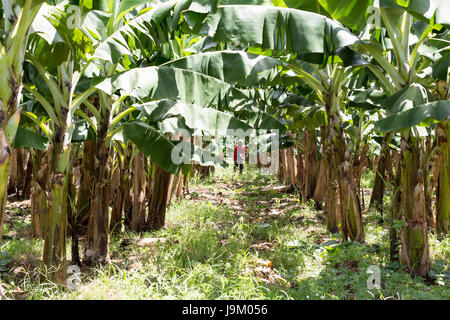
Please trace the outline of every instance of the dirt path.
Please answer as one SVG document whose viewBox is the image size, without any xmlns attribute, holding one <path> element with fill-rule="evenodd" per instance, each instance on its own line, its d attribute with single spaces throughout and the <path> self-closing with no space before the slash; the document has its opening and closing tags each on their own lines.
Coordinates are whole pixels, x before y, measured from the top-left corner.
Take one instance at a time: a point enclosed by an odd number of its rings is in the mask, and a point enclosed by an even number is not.
<svg viewBox="0 0 450 320">
<path fill-rule="evenodd" d="M 193 201 L 208 201 L 213 204 L 231 209 L 238 218 L 242 217 L 248 223 L 260 226 L 267 226 L 275 221 L 281 225 L 294 224 L 309 234 L 318 236 L 317 243 L 330 240 L 319 226 L 325 226 L 326 222 L 326 217 L 322 211 L 312 209 L 312 206 L 300 202 L 298 194 L 294 188 L 287 192 L 260 192 L 262 190 L 279 188 L 279 184 L 274 179 L 267 179 L 266 181 L 250 180 L 242 180 L 238 179 L 231 181 L 220 178 L 215 178 L 213 183 L 192 188 L 191 195 L 187 197 Z M 313 214 L 304 214 L 305 209 Z"/>
</svg>

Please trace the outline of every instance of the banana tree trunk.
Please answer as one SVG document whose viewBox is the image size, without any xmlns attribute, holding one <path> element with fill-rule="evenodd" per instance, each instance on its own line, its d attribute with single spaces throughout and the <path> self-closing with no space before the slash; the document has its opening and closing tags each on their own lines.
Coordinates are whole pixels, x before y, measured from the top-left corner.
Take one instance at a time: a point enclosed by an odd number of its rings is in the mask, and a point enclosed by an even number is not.
<svg viewBox="0 0 450 320">
<path fill-rule="evenodd" d="M 10 173 L 9 189 L 8 194 L 15 194 L 15 198 L 18 200 L 21 199 L 24 192 L 23 188 L 24 184 L 25 176 L 24 154 L 23 156 L 24 151 L 22 147 L 18 149 L 12 150 L 12 157 Z"/>
<path fill-rule="evenodd" d="M 434 158 L 434 149 L 432 141 L 432 135 L 426 137 L 425 150 L 426 148 L 426 154 L 424 155 L 427 160 L 423 167 L 424 175 L 425 203 L 426 213 L 426 221 L 428 226 L 433 230 L 436 228 L 434 215 L 433 204 L 433 190 L 437 183 L 437 176 L 435 168 L 436 164 L 432 159 Z"/>
<path fill-rule="evenodd" d="M 165 226 L 165 215 L 168 204 L 168 200 L 170 196 L 171 188 L 173 180 L 173 176 L 157 166 L 153 164 L 152 173 L 152 179 L 151 196 L 148 213 L 147 229 L 152 231 L 157 230 Z"/>
<path fill-rule="evenodd" d="M 81 172 L 80 185 L 78 191 L 76 210 L 75 220 L 75 224 L 77 231 L 80 235 L 85 233 L 87 225 L 89 220 L 89 216 L 90 200 L 93 193 L 93 187 L 94 157 L 96 145 L 95 140 L 88 140 L 83 143 L 83 154 L 81 168 Z"/>
<path fill-rule="evenodd" d="M 323 203 L 326 199 L 327 187 L 327 180 L 325 164 L 324 160 L 323 159 L 319 161 L 318 179 L 313 197 L 314 202 L 315 201 L 316 205 L 319 209 L 322 205 L 322 201 Z"/>
<path fill-rule="evenodd" d="M 4 25 L 3 30 L 4 38 L 2 42 L 0 53 L 0 82 L 2 85 L 0 88 L 0 245 L 7 195 L 8 177 L 10 172 L 11 148 L 14 142 L 15 134 L 20 119 L 19 114 L 15 111 L 18 109 L 21 96 L 23 71 L 23 63 L 27 46 L 29 28 L 43 3 L 40 1 L 27 0 L 22 2 L 22 7 L 15 1 L 3 2 Z"/>
<path fill-rule="evenodd" d="M 34 155 L 32 156 L 33 160 L 32 186 L 31 199 L 31 233 L 32 237 L 37 238 L 43 238 L 43 232 L 45 229 L 45 222 L 44 215 L 47 211 L 47 201 L 44 190 L 46 186 L 41 186 L 38 179 L 43 180 L 48 179 L 47 176 L 48 172 L 42 171 L 41 167 L 48 168 L 47 164 L 43 165 L 44 151 L 36 150 Z M 44 173 L 45 177 L 41 177 L 38 175 L 43 175 Z"/>
<path fill-rule="evenodd" d="M 183 195 L 183 189 L 184 175 L 180 173 L 176 189 L 175 190 L 175 194 L 177 198 L 181 198 Z"/>
<path fill-rule="evenodd" d="M 4 215 L 5 205 L 6 207 L 7 194 L 8 178 L 10 166 L 10 161 L 11 157 L 9 144 L 5 136 L 4 131 L 1 127 L 0 130 L 0 245 L 1 245 Z"/>
<path fill-rule="evenodd" d="M 116 233 L 116 234 L 120 233 L 121 223 L 120 225 L 121 219 L 121 213 L 123 206 L 123 196 L 121 193 L 121 178 L 122 170 L 121 165 L 117 164 L 112 174 L 111 187 L 112 198 L 111 201 L 112 208 L 110 226 L 111 224 L 111 233 Z M 116 161 L 120 162 L 120 159 L 116 159 Z"/>
<path fill-rule="evenodd" d="M 450 126 L 448 121 L 444 121 L 439 124 L 437 128 L 439 157 L 438 155 L 439 167 L 436 197 L 436 227 L 437 231 L 444 234 L 448 234 L 450 231 L 450 186 L 449 188 L 450 180 Z"/>
<path fill-rule="evenodd" d="M 358 157 L 355 158 L 353 166 L 353 169 L 358 171 L 355 173 L 354 179 L 357 191 L 361 196 L 360 198 L 361 200 L 362 209 L 363 211 L 365 207 L 364 198 L 364 191 L 362 187 L 361 186 L 361 181 L 363 172 L 367 166 L 367 153 L 369 149 L 369 144 L 366 144 L 362 149 Z"/>
<path fill-rule="evenodd" d="M 300 191 L 303 190 L 304 181 L 305 173 L 305 165 L 304 156 L 300 146 L 298 144 L 297 149 L 297 164 L 296 162 L 297 168 L 297 175 L 296 179 L 295 184 L 298 188 Z M 302 197 L 302 193 L 301 191 L 300 194 L 301 198 Z"/>
<path fill-rule="evenodd" d="M 325 211 L 327 215 L 327 228 L 329 232 L 334 233 L 338 232 L 338 224 L 340 220 L 339 190 L 337 179 L 337 170 L 336 165 L 335 156 L 332 145 L 333 145 L 332 136 L 328 135 L 329 128 L 326 131 L 326 137 L 324 141 L 324 169 L 326 173 L 327 180 L 326 181 L 326 192 Z"/>
<path fill-rule="evenodd" d="M 340 196 L 342 229 L 343 233 L 343 239 L 348 239 L 355 241 L 364 242 L 364 233 L 359 194 L 354 183 L 354 177 L 351 164 L 350 159 L 346 157 L 345 161 L 339 165 L 339 182 Z"/>
<path fill-rule="evenodd" d="M 382 148 L 380 152 L 380 156 L 375 173 L 374 185 L 373 185 L 371 197 L 369 205 L 369 208 L 376 208 L 377 210 L 381 210 L 383 202 L 384 194 L 385 190 L 386 172 L 387 164 L 390 160 L 390 149 L 388 143 L 390 138 L 390 134 L 386 134 L 383 140 Z"/>
<path fill-rule="evenodd" d="M 306 174 L 305 177 L 305 189 L 304 193 L 306 199 L 311 199 L 314 195 L 317 183 L 318 177 L 318 170 L 319 168 L 318 163 L 316 137 L 315 130 L 306 130 L 305 128 L 303 137 L 304 141 L 305 161 Z"/>
<path fill-rule="evenodd" d="M 401 150 L 402 155 L 401 162 L 401 180 L 400 184 L 401 192 L 401 213 L 403 221 L 403 226 L 401 236 L 401 260 L 408 268 L 412 273 L 416 273 L 422 276 L 426 276 L 429 272 L 430 266 L 427 230 L 425 200 L 423 177 L 423 173 L 420 166 L 420 154 L 419 139 L 412 136 L 412 132 L 402 133 Z"/>
<path fill-rule="evenodd" d="M 64 284 L 66 276 L 66 243 L 67 221 L 68 183 L 68 175 L 70 168 L 70 151 L 69 146 L 63 147 L 65 126 L 56 128 L 57 132 L 54 139 L 47 152 L 49 163 L 49 182 L 46 189 L 47 197 L 48 211 L 45 215 L 44 244 L 43 262 L 46 266 L 50 279 L 59 284 Z M 66 124 L 65 119 L 61 123 Z"/>
<path fill-rule="evenodd" d="M 180 172 L 178 176 L 174 176 L 172 187 L 172 188 L 169 203 L 174 196 L 176 200 L 182 197 L 183 191 L 183 187 L 184 175 L 181 173 Z"/>
<path fill-rule="evenodd" d="M 24 163 L 26 159 L 24 159 L 24 150 L 25 149 L 21 148 L 16 151 L 18 151 L 17 156 L 18 154 L 18 186 L 21 192 L 21 194 L 20 195 L 18 190 L 17 197 L 18 195 L 19 199 L 24 192 L 24 188 L 25 174 L 26 173 L 25 168 L 25 163 Z"/>
<path fill-rule="evenodd" d="M 93 191 L 91 195 L 88 216 L 89 214 L 89 221 L 87 231 L 85 253 L 84 261 L 88 264 L 97 263 L 106 264 L 110 262 L 109 249 L 109 221 L 110 171 L 109 154 L 110 148 L 106 146 L 105 142 L 107 133 L 107 129 L 109 125 L 109 110 L 104 109 L 104 120 L 97 134 L 96 149 L 96 153 L 94 156 L 94 169 L 92 173 L 93 183 Z"/>
<path fill-rule="evenodd" d="M 135 157 L 133 161 L 133 170 L 134 174 L 133 185 L 133 203 L 131 225 L 131 230 L 137 232 L 142 232 L 145 228 L 146 200 L 147 179 L 145 169 L 145 161 L 147 161 L 144 155 L 140 151 Z"/>
<path fill-rule="evenodd" d="M 119 233 L 122 229 L 123 221 L 130 192 L 131 184 L 131 175 L 130 164 L 131 162 L 132 148 L 130 144 L 126 149 L 123 150 L 124 154 L 124 158 L 122 161 L 118 158 L 119 164 L 118 169 L 118 187 L 115 189 L 113 205 L 111 216 L 111 232 L 115 233 Z"/>
<path fill-rule="evenodd" d="M 66 177 L 61 173 L 53 175 L 51 182 L 51 194 L 48 203 L 48 209 L 46 225 L 47 227 L 44 234 L 44 247 L 43 260 L 49 272 L 50 279 L 60 284 L 64 283 L 66 276 L 66 253 L 67 203 L 67 182 Z"/>
<path fill-rule="evenodd" d="M 390 231 L 390 262 L 399 261 L 399 247 L 400 243 L 399 230 L 399 226 L 398 222 L 401 221 L 401 215 L 400 211 L 401 203 L 401 187 L 400 189 L 401 174 L 400 163 L 398 162 L 395 166 L 395 171 L 396 175 L 392 176 L 393 180 L 393 199 L 390 210 L 391 218 L 389 229 Z"/>
<path fill-rule="evenodd" d="M 279 183 L 283 184 L 284 183 L 285 183 L 286 172 L 285 167 L 286 167 L 285 154 L 285 149 L 280 149 L 279 152 L 279 164 L 278 177 Z"/>
<path fill-rule="evenodd" d="M 327 195 L 327 170 L 325 160 L 326 154 L 325 156 L 326 136 L 326 128 L 327 127 L 324 126 L 320 127 L 322 140 L 321 145 L 321 152 L 322 156 L 319 161 L 319 173 L 316 185 L 316 188 L 314 192 L 313 199 L 316 205 L 316 208 L 321 209 L 322 207 L 322 203 L 326 201 Z"/>
<path fill-rule="evenodd" d="M 67 177 L 68 184 L 67 188 L 68 192 L 67 211 L 67 215 L 71 233 L 70 234 L 72 238 L 71 256 L 71 265 L 81 265 L 79 250 L 78 231 L 76 222 L 76 205 L 75 207 L 77 193 L 76 190 L 76 186 L 78 182 L 78 174 L 74 169 L 77 165 L 78 161 L 80 144 L 76 144 L 71 150 L 70 155 L 70 167 L 68 171 L 68 179 Z"/>
<path fill-rule="evenodd" d="M 346 143 L 342 126 L 342 121 L 336 112 L 330 112 L 328 116 L 329 125 L 327 130 L 328 138 L 334 153 L 334 160 L 338 162 L 337 167 L 340 203 L 341 224 L 342 228 L 343 238 L 345 240 L 349 239 L 355 241 L 364 242 L 364 232 L 361 209 L 358 191 L 355 186 L 353 168 L 347 144 Z"/>
<path fill-rule="evenodd" d="M 297 175 L 297 168 L 295 155 L 294 151 L 294 147 L 287 148 L 288 171 L 288 184 L 295 184 Z"/>
<path fill-rule="evenodd" d="M 7 195 L 13 195 L 17 200 L 19 191 L 18 182 L 19 178 L 18 171 L 18 150 L 11 150 L 10 171 L 8 186 Z"/>
<path fill-rule="evenodd" d="M 28 154 L 27 165 L 24 178 L 23 185 L 23 191 L 21 199 L 26 199 L 30 197 L 31 189 L 32 178 L 33 166 L 32 158 L 32 154 L 31 150 Z"/>
<path fill-rule="evenodd" d="M 282 153 L 283 155 L 282 151 L 284 151 L 281 149 L 279 150 L 278 151 L 279 155 L 279 159 L 278 166 L 277 176 L 279 183 L 282 183 Z"/>
<path fill-rule="evenodd" d="M 133 180 L 133 172 L 131 169 L 132 164 L 131 161 L 133 147 L 130 143 L 127 148 L 128 148 L 128 156 L 126 160 L 127 162 L 127 172 L 124 172 L 124 177 L 123 175 L 122 180 L 127 182 L 122 184 L 124 185 L 126 184 L 126 189 L 123 190 L 124 194 L 124 207 L 123 211 L 124 219 L 124 224 L 126 229 L 129 230 L 131 229 L 132 209 L 133 206 L 131 185 Z M 151 193 L 149 190 L 149 185 L 147 185 L 147 193 L 150 198 Z"/>
<path fill-rule="evenodd" d="M 33 184 L 31 196 L 31 217 L 32 215 L 31 222 L 31 236 L 34 238 L 42 238 L 41 216 L 44 210 L 46 201 L 45 200 L 44 194 L 41 187 L 35 182 Z"/>
<path fill-rule="evenodd" d="M 186 175 L 184 175 L 183 180 L 183 192 L 185 195 L 189 195 L 190 194 L 189 187 L 189 178 L 190 174 Z"/>
</svg>

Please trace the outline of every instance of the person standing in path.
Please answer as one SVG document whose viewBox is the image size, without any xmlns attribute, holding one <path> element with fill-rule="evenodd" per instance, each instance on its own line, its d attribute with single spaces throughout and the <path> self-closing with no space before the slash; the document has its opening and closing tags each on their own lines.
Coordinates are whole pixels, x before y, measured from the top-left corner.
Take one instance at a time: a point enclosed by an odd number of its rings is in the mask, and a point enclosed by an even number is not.
<svg viewBox="0 0 450 320">
<path fill-rule="evenodd" d="M 235 148 L 234 151 L 233 161 L 234 159 L 234 172 L 236 171 L 238 166 L 239 166 L 239 173 L 242 174 L 244 166 L 245 158 L 246 147 L 243 143 L 243 140 L 239 139 L 238 144 Z"/>
</svg>

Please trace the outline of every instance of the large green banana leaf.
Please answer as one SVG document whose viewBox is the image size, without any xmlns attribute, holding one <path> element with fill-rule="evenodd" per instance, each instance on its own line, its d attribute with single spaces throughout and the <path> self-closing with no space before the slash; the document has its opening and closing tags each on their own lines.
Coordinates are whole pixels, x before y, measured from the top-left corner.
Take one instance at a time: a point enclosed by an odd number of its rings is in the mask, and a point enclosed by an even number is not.
<svg viewBox="0 0 450 320">
<path fill-rule="evenodd" d="M 293 117 L 292 121 L 294 122 L 294 127 L 299 129 L 306 128 L 309 130 L 313 130 L 316 128 L 323 126 L 327 124 L 327 117 L 326 112 L 324 107 L 319 106 L 309 106 L 300 108 L 297 112 Z"/>
<path fill-rule="evenodd" d="M 230 128 L 230 130 L 241 129 L 246 130 L 251 128 L 248 124 L 236 118 L 232 115 L 210 108 L 204 108 L 191 104 L 187 104 L 181 101 L 167 100 L 160 100 L 136 106 L 137 109 L 142 111 L 150 122 L 158 122 L 167 118 L 180 116 L 184 118 L 186 125 L 190 128 L 203 130 L 214 136 L 225 135 Z"/>
<path fill-rule="evenodd" d="M 120 91 L 122 95 L 130 95 L 142 101 L 153 99 L 165 99 L 180 100 L 188 104 L 192 104 L 202 107 L 218 107 L 218 109 L 227 109 L 247 115 L 249 125 L 255 128 L 268 127 L 274 129 L 284 130 L 284 126 L 276 119 L 265 113 L 253 105 L 253 101 L 243 93 L 224 81 L 199 73 L 181 69 L 165 67 L 148 67 L 144 68 L 136 68 L 100 81 L 95 87 L 109 94 Z"/>
<path fill-rule="evenodd" d="M 375 88 L 371 88 L 367 89 L 359 89 L 353 90 L 353 93 L 349 97 L 350 102 L 350 106 L 354 106 L 355 107 L 364 109 L 369 110 L 380 108 L 384 100 L 386 100 L 386 94 L 382 91 L 378 90 Z"/>
<path fill-rule="evenodd" d="M 34 131 L 24 127 L 20 125 L 17 129 L 16 136 L 14 142 L 14 148 L 16 149 L 22 147 L 29 148 L 33 148 L 39 150 L 46 150 L 49 143 L 49 139 L 45 136 Z M 73 131 L 71 142 L 75 143 L 95 139 L 95 130 L 91 127 L 90 127 L 88 122 L 84 120 L 77 120 L 74 127 L 74 133 Z"/>
<path fill-rule="evenodd" d="M 247 122 L 250 125 L 254 128 L 259 129 L 276 129 L 280 131 L 280 133 L 285 133 L 286 129 L 285 125 L 280 121 L 269 115 L 268 113 L 259 111 L 258 110 L 255 106 L 255 111 L 251 113 L 249 113 Z"/>
<path fill-rule="evenodd" d="M 435 78 L 448 82 L 449 80 L 449 74 L 450 74 L 449 70 L 450 66 L 450 51 L 448 51 L 444 56 L 435 62 L 432 66 L 433 73 L 432 74 Z"/>
<path fill-rule="evenodd" d="M 152 2 L 148 0 L 114 0 L 110 1 L 106 0 L 86 0 L 82 2 L 84 6 L 89 9 L 99 9 L 109 11 L 110 7 L 115 8 L 118 13 L 126 12 L 126 11 L 131 9 L 139 5 Z M 72 0 L 71 3 L 77 5 L 81 5 L 80 0 Z"/>
<path fill-rule="evenodd" d="M 93 56 L 108 61 L 115 64 L 125 55 L 131 56 L 136 49 L 146 52 L 153 47 L 157 47 L 161 42 L 167 42 L 167 36 L 169 32 L 178 26 L 181 12 L 192 15 L 199 14 L 205 14 L 216 11 L 217 5 L 217 1 L 209 0 L 176 0 L 164 2 L 153 1 L 151 9 L 135 17 L 116 31 L 102 42 L 96 49 Z M 135 3 L 142 3 L 142 1 L 129 1 L 125 4 L 124 9 L 128 10 L 133 7 Z M 99 29 L 95 25 L 92 29 Z"/>
<path fill-rule="evenodd" d="M 428 22 L 434 22 L 435 24 L 439 24 L 447 26 L 450 26 L 450 2 L 446 0 L 385 0 L 380 0 L 380 6 L 388 8 L 391 7 L 403 8 L 413 15 L 420 19 L 426 20 Z"/>
<path fill-rule="evenodd" d="M 14 148 L 17 149 L 21 147 L 29 148 L 33 148 L 39 150 L 46 150 L 48 145 L 49 141 L 46 137 L 26 128 L 19 126 L 17 130 L 14 142 Z"/>
<path fill-rule="evenodd" d="M 181 117 L 170 117 L 155 123 L 152 123 L 157 129 L 160 133 L 165 134 L 173 134 L 177 132 L 180 132 L 180 130 L 184 130 L 185 132 L 189 132 L 190 135 L 193 136 L 197 135 L 198 136 L 202 135 L 204 133 L 199 129 L 193 129 L 186 125 L 185 120 Z"/>
<path fill-rule="evenodd" d="M 149 44 L 143 40 L 139 41 L 138 33 L 140 33 L 146 38 L 154 43 L 158 40 L 159 36 L 163 36 L 165 35 L 158 31 L 158 27 L 168 16 L 177 3 L 177 1 L 170 1 L 165 3 L 162 3 L 149 11 L 137 17 L 119 29 L 101 43 L 96 49 L 93 56 L 113 63 L 117 63 L 121 59 L 123 55 L 132 55 L 132 50 L 136 49 L 142 43 Z"/>
<path fill-rule="evenodd" d="M 405 111 L 416 106 L 421 105 L 434 101 L 435 99 L 432 93 L 427 89 L 423 86 L 419 84 L 413 84 L 407 87 L 406 87 L 392 95 L 382 102 L 381 106 L 388 110 L 389 114 L 394 114 L 400 112 Z"/>
<path fill-rule="evenodd" d="M 340 0 L 284 0 L 287 6 L 291 8 L 313 12 L 324 15 L 329 16 L 334 19 L 339 21 L 350 28 L 360 30 L 364 28 L 366 19 L 370 13 L 368 9 L 373 1 L 371 0 L 348 0 L 344 1 Z"/>
<path fill-rule="evenodd" d="M 129 140 L 138 147 L 140 151 L 144 153 L 147 157 L 151 157 L 152 162 L 156 163 L 160 167 L 170 173 L 178 174 L 182 166 L 173 163 L 170 157 L 174 144 L 155 129 L 148 125 L 142 122 L 134 121 L 136 122 L 125 123 L 123 129 L 123 134 L 125 141 Z"/>
<path fill-rule="evenodd" d="M 177 174 L 183 169 L 184 172 L 190 165 L 190 161 L 194 160 L 203 165 L 213 165 L 218 164 L 225 165 L 221 158 L 199 147 L 184 141 L 171 141 L 158 131 L 149 125 L 141 121 L 135 121 L 124 124 L 123 135 L 125 141 L 130 141 L 138 147 L 141 152 L 148 157 L 157 165 L 170 173 Z M 181 163 L 175 163 L 172 160 L 173 153 L 177 155 Z M 189 164 L 183 163 L 184 162 L 189 162 Z"/>
<path fill-rule="evenodd" d="M 77 29 L 69 27 L 70 13 L 66 12 L 68 8 L 66 0 L 56 6 L 52 6 L 45 4 L 42 6 L 30 29 L 30 33 L 29 46 L 27 54 L 27 58 L 32 58 L 29 60 L 36 61 L 47 68 L 50 71 L 60 65 L 68 59 L 70 55 L 76 56 L 78 62 L 84 61 L 88 53 L 92 53 L 93 49 L 91 39 Z M 76 63 L 73 70 L 80 70 L 84 63 Z"/>
<path fill-rule="evenodd" d="M 187 103 L 195 104 L 202 107 L 217 106 L 225 96 L 232 88 L 229 84 L 209 76 L 187 70 L 165 67 L 147 67 L 143 68 L 136 68 L 113 76 L 102 80 L 95 86 L 110 95 L 119 90 L 122 95 L 129 95 L 141 100 L 148 99 L 172 99 L 181 100 Z M 241 93 L 236 92 L 235 98 L 239 96 L 244 102 L 249 102 L 247 97 Z"/>
<path fill-rule="evenodd" d="M 215 154 L 196 145 L 185 141 L 173 141 L 179 153 L 179 157 L 180 161 L 188 162 L 193 161 L 198 163 L 203 166 L 215 166 L 219 165 L 223 167 L 227 167 L 228 165 L 224 160 L 224 158 Z M 218 148 L 214 143 L 214 149 Z"/>
<path fill-rule="evenodd" d="M 376 11 L 374 0 L 346 0 L 345 2 L 341 0 L 284 0 L 289 7 L 321 13 L 323 14 L 323 8 L 334 19 L 338 20 L 345 25 L 355 29 L 361 29 L 367 21 L 370 15 L 374 15 Z M 402 9 L 407 11 L 411 14 L 418 18 L 426 21 L 448 26 L 450 23 L 450 2 L 447 0 L 379 0 L 378 2 L 380 7 L 386 9 Z M 316 7 L 314 11 L 314 3 Z"/>
<path fill-rule="evenodd" d="M 375 124 L 377 130 L 385 132 L 410 128 L 417 125 L 428 126 L 432 123 L 447 120 L 450 116 L 450 101 L 446 100 L 442 100 L 416 106 L 412 108 L 397 113 L 393 115 L 378 121 Z"/>
<path fill-rule="evenodd" d="M 201 53 L 209 51 L 218 51 L 217 47 L 218 43 L 214 41 L 211 37 L 201 37 L 198 41 L 183 50 L 186 52 L 195 53 Z"/>
<path fill-rule="evenodd" d="M 272 69 L 278 65 L 283 65 L 282 61 L 271 57 L 259 55 L 241 51 L 218 51 L 216 52 L 209 52 L 192 55 L 185 57 L 166 63 L 161 66 L 173 67 L 181 69 L 185 69 L 208 75 L 226 82 L 230 84 L 236 84 L 249 78 L 253 80 L 250 84 L 247 80 L 246 85 L 257 85 L 260 79 L 259 74 L 264 71 Z"/>
<path fill-rule="evenodd" d="M 127 13 L 138 6 L 151 4 L 153 6 L 160 3 L 161 2 L 167 2 L 165 1 L 159 1 L 139 0 L 112 0 L 114 1 L 109 1 L 112 13 L 113 11 L 116 17 L 117 16 L 116 20 L 120 19 Z"/>
<path fill-rule="evenodd" d="M 255 112 L 248 115 L 246 120 L 242 120 L 237 117 L 238 113 L 232 114 L 225 113 L 212 108 L 203 108 L 193 104 L 187 104 L 181 101 L 169 100 L 160 100 L 134 106 L 139 110 L 142 111 L 147 119 L 151 122 L 160 122 L 168 118 L 180 116 L 185 120 L 181 123 L 174 119 L 168 123 L 164 123 L 164 133 L 169 132 L 175 132 L 177 127 L 181 125 L 185 129 L 189 130 L 193 129 L 206 131 L 213 136 L 224 135 L 230 130 L 236 130 L 240 129 L 245 130 L 252 129 L 277 129 L 284 133 L 285 128 L 282 123 L 265 112 L 255 108 Z"/>
<path fill-rule="evenodd" d="M 301 54 L 310 54 L 310 58 L 317 61 L 317 56 L 332 55 L 337 49 L 358 43 L 359 39 L 350 31 L 339 23 L 321 15 L 309 12 L 286 8 L 263 6 L 233 5 L 231 6 L 219 6 L 217 13 L 208 15 L 199 31 L 200 34 L 211 37 L 216 41 L 258 45 L 266 49 L 294 52 Z"/>
<path fill-rule="evenodd" d="M 64 43 L 64 39 L 57 31 L 54 25 L 49 21 L 48 17 L 53 15 L 58 14 L 57 9 L 62 9 L 61 5 L 56 7 L 45 4 L 43 4 L 33 22 L 31 25 L 29 33 L 30 35 L 35 33 L 40 35 L 48 44 Z"/>
<path fill-rule="evenodd" d="M 409 128 L 416 125 L 427 126 L 434 122 L 446 120 L 450 113 L 450 105 L 449 101 L 435 101 L 434 95 L 428 90 L 420 84 L 413 84 L 395 93 L 380 104 L 389 111 L 389 116 L 374 123 L 378 131 L 391 131 Z"/>
</svg>

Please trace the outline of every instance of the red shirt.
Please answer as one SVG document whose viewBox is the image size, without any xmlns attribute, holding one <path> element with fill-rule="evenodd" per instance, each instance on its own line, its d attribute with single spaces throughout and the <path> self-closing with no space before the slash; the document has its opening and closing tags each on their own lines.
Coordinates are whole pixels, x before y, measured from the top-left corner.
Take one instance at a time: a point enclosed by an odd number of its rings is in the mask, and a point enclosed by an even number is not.
<svg viewBox="0 0 450 320">
<path fill-rule="evenodd" d="M 236 161 L 237 157 L 238 149 L 238 145 L 237 145 L 234 150 L 233 161 Z M 245 154 L 246 149 L 245 145 L 242 145 L 241 148 L 241 154 Z"/>
</svg>

